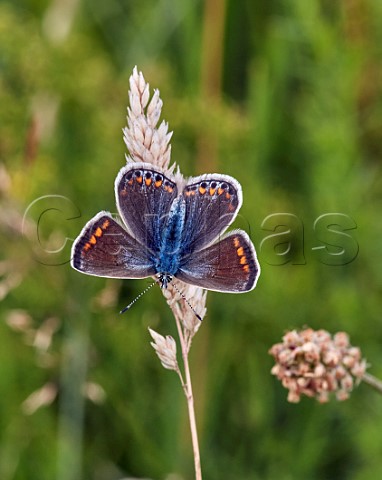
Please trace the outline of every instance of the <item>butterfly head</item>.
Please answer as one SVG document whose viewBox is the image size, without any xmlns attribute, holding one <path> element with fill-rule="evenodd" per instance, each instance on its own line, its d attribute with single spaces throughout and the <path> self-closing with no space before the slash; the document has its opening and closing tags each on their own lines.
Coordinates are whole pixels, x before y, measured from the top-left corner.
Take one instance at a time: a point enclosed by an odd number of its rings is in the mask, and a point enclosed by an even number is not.
<svg viewBox="0 0 382 480">
<path fill-rule="evenodd" d="M 173 277 L 172 275 L 165 273 L 159 273 L 157 279 L 158 277 L 158 282 L 161 288 L 162 289 L 166 289 L 169 282 L 170 283 L 172 281 Z"/>
</svg>

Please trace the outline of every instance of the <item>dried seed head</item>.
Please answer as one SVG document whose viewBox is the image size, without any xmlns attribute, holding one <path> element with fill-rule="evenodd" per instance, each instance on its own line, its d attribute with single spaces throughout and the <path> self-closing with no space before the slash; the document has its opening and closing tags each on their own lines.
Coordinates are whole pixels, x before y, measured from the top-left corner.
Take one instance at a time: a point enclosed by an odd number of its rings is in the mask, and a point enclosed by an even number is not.
<svg viewBox="0 0 382 480">
<path fill-rule="evenodd" d="M 10 310 L 5 320 L 8 326 L 12 329 L 19 332 L 26 332 L 32 328 L 32 318 L 27 311 L 20 309 Z"/>
<path fill-rule="evenodd" d="M 91 401 L 96 404 L 103 404 L 106 399 L 106 393 L 102 386 L 97 383 L 93 382 L 86 382 L 82 387 L 82 391 L 83 395 Z"/>
<path fill-rule="evenodd" d="M 205 306 L 206 302 L 207 291 L 195 286 L 184 283 L 176 279 L 174 279 L 168 286 L 164 294 L 168 304 L 181 322 L 184 329 L 193 337 L 200 327 L 201 322 L 197 315 L 203 320 L 207 310 Z M 182 291 L 182 296 L 178 293 Z"/>
<path fill-rule="evenodd" d="M 57 386 L 53 383 L 45 383 L 45 385 L 39 389 L 35 391 L 26 398 L 22 404 L 22 410 L 24 414 L 30 415 L 40 408 L 49 405 L 53 402 L 56 397 L 57 393 Z"/>
<path fill-rule="evenodd" d="M 334 392 L 338 401 L 347 399 L 354 386 L 354 381 L 361 380 L 367 368 L 366 360 L 362 359 L 360 349 L 350 345 L 349 338 L 345 332 L 340 332 L 331 337 L 329 333 L 324 330 L 315 331 L 309 328 L 301 331 L 294 330 L 286 333 L 283 338 L 283 342 L 273 345 L 269 352 L 275 359 L 276 363 L 270 372 L 282 381 L 283 386 L 289 390 L 288 401 L 296 403 L 300 401 L 301 395 L 317 398 L 320 403 L 328 402 L 330 393 Z"/>
<path fill-rule="evenodd" d="M 50 317 L 43 322 L 41 326 L 37 329 L 33 343 L 34 347 L 41 352 L 46 352 L 49 348 L 52 342 L 54 335 L 58 329 L 60 325 L 60 320 L 55 317 Z"/>
<path fill-rule="evenodd" d="M 153 330 L 149 328 L 149 332 L 154 341 L 151 344 L 159 358 L 164 368 L 172 370 L 178 371 L 179 369 L 176 356 L 176 343 L 174 339 L 169 335 L 165 337 L 159 334 Z"/>
<path fill-rule="evenodd" d="M 155 90 L 150 102 L 149 103 L 150 95 L 149 84 L 145 82 L 142 72 L 138 72 L 137 67 L 134 67 L 130 80 L 129 103 L 127 119 L 127 127 L 123 128 L 124 140 L 130 155 L 126 157 L 128 162 L 147 162 L 164 169 L 172 173 L 175 167 L 175 163 L 170 167 L 171 148 L 170 141 L 172 136 L 172 132 L 168 132 L 168 124 L 163 120 L 158 128 L 157 126 L 161 113 L 163 103 L 160 97 L 159 90 Z"/>
</svg>

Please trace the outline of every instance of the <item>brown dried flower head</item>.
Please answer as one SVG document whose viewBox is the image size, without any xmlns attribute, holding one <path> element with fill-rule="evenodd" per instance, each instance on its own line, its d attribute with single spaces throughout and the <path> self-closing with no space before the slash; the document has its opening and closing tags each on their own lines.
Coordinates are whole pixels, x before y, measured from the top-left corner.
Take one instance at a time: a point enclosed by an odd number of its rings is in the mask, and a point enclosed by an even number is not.
<svg viewBox="0 0 382 480">
<path fill-rule="evenodd" d="M 353 388 L 355 381 L 359 383 L 365 373 L 367 366 L 366 360 L 362 359 L 360 349 L 350 344 L 348 335 L 344 332 L 336 333 L 333 337 L 325 330 L 315 330 L 309 328 L 299 331 L 295 330 L 287 332 L 283 337 L 283 342 L 273 345 L 269 352 L 275 359 L 276 363 L 270 372 L 281 380 L 283 386 L 289 390 L 288 401 L 296 403 L 300 401 L 301 394 L 310 397 L 316 397 L 319 402 L 323 403 L 328 401 L 331 392 L 335 393 L 337 400 L 346 400 Z"/>
</svg>

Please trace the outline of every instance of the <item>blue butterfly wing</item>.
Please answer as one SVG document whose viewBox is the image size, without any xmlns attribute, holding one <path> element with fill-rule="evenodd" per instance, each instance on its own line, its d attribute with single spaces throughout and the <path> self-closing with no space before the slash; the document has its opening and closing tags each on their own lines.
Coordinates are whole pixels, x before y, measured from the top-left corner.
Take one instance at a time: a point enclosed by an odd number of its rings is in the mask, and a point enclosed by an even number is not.
<svg viewBox="0 0 382 480">
<path fill-rule="evenodd" d="M 155 274 L 150 256 L 150 252 L 142 245 L 138 242 L 106 212 L 101 212 L 87 223 L 80 234 L 75 241 L 72 248 L 71 261 L 72 267 L 81 272 L 91 275 L 116 278 L 144 278 Z"/>
<path fill-rule="evenodd" d="M 161 242 L 162 234 L 165 227 L 170 210 L 174 200 L 178 194 L 178 190 L 176 184 L 161 172 L 150 164 L 146 163 L 136 163 L 126 166 L 120 170 L 115 182 L 115 190 L 117 207 L 120 215 L 132 236 L 140 243 L 147 246 L 154 254 L 158 252 Z"/>
<path fill-rule="evenodd" d="M 207 289 L 223 292 L 240 293 L 252 290 L 256 286 L 257 280 L 260 274 L 260 268 L 254 247 L 248 236 L 244 231 L 239 230 L 235 230 L 225 235 L 221 240 L 197 252 L 197 254 L 191 255 L 185 258 L 176 276 L 179 280 Z"/>
</svg>

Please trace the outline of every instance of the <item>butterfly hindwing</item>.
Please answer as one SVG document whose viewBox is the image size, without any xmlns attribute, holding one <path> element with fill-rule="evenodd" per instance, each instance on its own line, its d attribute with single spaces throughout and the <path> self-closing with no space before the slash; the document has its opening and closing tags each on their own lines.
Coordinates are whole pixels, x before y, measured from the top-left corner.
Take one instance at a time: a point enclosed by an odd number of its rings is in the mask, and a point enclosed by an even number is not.
<svg viewBox="0 0 382 480">
<path fill-rule="evenodd" d="M 130 234 L 115 221 L 108 212 L 101 212 L 87 223 L 73 245 L 72 250 L 71 261 L 72 267 L 81 272 L 91 275 L 116 278 L 144 278 L 155 274 L 150 257 L 150 252 L 133 238 Z"/>
<path fill-rule="evenodd" d="M 176 277 L 185 282 L 211 290 L 234 293 L 240 293 L 252 290 L 255 286 L 260 273 L 260 267 L 258 263 L 254 247 L 247 234 L 241 230 L 235 230 L 223 236 L 221 240 L 198 252 L 197 255 L 191 255 L 181 267 Z"/>
</svg>

